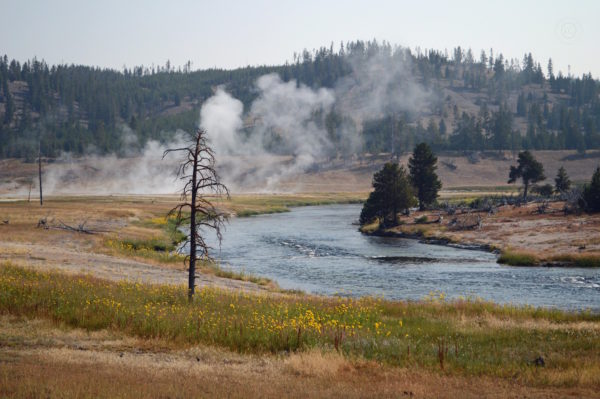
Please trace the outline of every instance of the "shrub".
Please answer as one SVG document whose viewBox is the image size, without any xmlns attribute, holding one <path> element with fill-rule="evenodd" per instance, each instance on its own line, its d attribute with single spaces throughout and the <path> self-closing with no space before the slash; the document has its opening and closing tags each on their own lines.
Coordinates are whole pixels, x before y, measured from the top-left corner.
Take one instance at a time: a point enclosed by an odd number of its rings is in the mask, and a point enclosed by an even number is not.
<svg viewBox="0 0 600 399">
<path fill-rule="evenodd" d="M 419 224 L 426 223 L 428 221 L 428 217 L 425 215 L 415 219 L 415 224 Z"/>
<path fill-rule="evenodd" d="M 554 187 L 550 184 L 544 184 L 546 185 L 536 186 L 532 187 L 532 192 L 539 195 L 543 197 L 551 197 L 554 191 Z"/>
</svg>

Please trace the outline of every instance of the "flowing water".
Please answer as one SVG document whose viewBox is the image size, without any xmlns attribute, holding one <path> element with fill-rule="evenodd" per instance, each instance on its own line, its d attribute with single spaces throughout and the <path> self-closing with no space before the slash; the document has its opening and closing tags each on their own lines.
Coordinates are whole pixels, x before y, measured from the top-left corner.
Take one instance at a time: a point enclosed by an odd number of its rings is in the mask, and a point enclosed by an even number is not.
<svg viewBox="0 0 600 399">
<path fill-rule="evenodd" d="M 433 292 L 442 293 L 449 299 L 464 296 L 478 297 L 500 303 L 509 303 L 569 309 L 590 309 L 600 312 L 600 269 L 510 267 L 497 264 L 495 255 L 487 252 L 454 248 L 420 243 L 416 240 L 365 236 L 359 233 L 355 224 L 360 212 L 360 205 L 334 205 L 296 208 L 287 213 L 232 219 L 225 232 L 220 252 L 215 253 L 223 268 L 271 278 L 283 288 L 298 289 L 315 294 L 364 296 L 382 296 L 389 299 L 421 299 Z"/>
</svg>

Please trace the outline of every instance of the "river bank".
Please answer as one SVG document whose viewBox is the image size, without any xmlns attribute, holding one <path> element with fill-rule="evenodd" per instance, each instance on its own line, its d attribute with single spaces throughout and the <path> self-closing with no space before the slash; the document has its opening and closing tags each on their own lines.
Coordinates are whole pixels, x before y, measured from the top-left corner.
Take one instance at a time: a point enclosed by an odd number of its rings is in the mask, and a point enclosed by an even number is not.
<svg viewBox="0 0 600 399">
<path fill-rule="evenodd" d="M 419 211 L 399 218 L 399 225 L 391 228 L 380 228 L 378 223 L 361 227 L 361 232 L 370 235 L 418 239 L 429 244 L 445 245 L 461 248 L 491 251 L 499 254 L 498 262 L 514 266 L 581 267 L 600 267 L 600 214 L 564 214 L 562 202 L 550 202 L 542 213 L 539 208 L 540 204 L 530 203 L 517 207 L 509 205 L 499 206 L 493 213 L 467 209 L 452 215 L 439 211 Z"/>
<path fill-rule="evenodd" d="M 125 195 L 121 196 L 46 196 L 43 208 L 38 203 L 20 199 L 0 202 L 0 260 L 6 260 L 25 265 L 31 265 L 44 270 L 58 269 L 72 273 L 90 273 L 113 280 L 137 280 L 150 283 L 172 283 L 185 280 L 186 271 L 183 262 L 183 257 L 173 255 L 170 250 L 178 239 L 165 215 L 180 201 L 177 195 Z M 290 211 L 290 207 L 300 206 L 360 202 L 365 194 L 353 193 L 304 193 L 263 195 L 255 194 L 238 195 L 217 202 L 218 206 L 239 217 Z M 245 290 L 278 290 L 275 284 L 266 279 L 243 273 L 235 273 L 221 269 L 215 264 L 200 265 L 198 284 Z M 69 226 L 76 228 L 83 224 L 90 235 L 63 228 Z"/>
</svg>

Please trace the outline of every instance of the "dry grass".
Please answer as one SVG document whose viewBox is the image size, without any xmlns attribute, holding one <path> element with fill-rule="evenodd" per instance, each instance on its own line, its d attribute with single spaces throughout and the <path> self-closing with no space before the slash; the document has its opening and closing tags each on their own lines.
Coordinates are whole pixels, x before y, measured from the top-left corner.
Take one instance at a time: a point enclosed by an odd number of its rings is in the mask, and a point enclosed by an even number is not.
<svg viewBox="0 0 600 399">
<path fill-rule="evenodd" d="M 0 397 L 29 398 L 34 397 L 93 398 L 242 397 L 282 398 L 329 397 L 359 398 L 366 397 L 397 398 L 562 398 L 567 397 L 588 398 L 599 397 L 593 388 L 576 387 L 549 388 L 531 386 L 518 380 L 507 380 L 481 376 L 461 377 L 410 369 L 389 368 L 373 362 L 354 361 L 335 354 L 318 351 L 280 356 L 260 356 L 242 355 L 206 347 L 194 347 L 182 351 L 158 345 L 154 342 L 134 339 L 106 330 L 91 333 L 82 330 L 57 328 L 49 322 L 0 316 Z"/>
<path fill-rule="evenodd" d="M 10 326 L 20 322 L 0 320 L 0 396 L 17 397 L 61 396 L 66 397 L 187 397 L 191 396 L 268 397 L 403 397 L 411 392 L 417 397 L 594 397 L 600 386 L 598 342 L 598 321 L 589 315 L 568 314 L 473 303 L 427 303 L 383 303 L 382 314 L 385 324 L 404 322 L 403 334 L 389 347 L 385 338 L 377 346 L 349 347 L 345 356 L 337 355 L 331 344 L 291 355 L 281 352 L 277 354 L 243 355 L 212 347 L 182 346 L 163 338 L 142 339 L 124 335 L 115 329 L 87 332 L 44 321 L 25 321 L 20 333 Z M 109 227 L 119 239 L 147 239 L 161 233 L 161 226 L 151 227 L 147 222 L 163 216 L 175 202 L 174 198 L 99 198 L 55 198 L 48 201 L 43 209 L 24 203 L 0 203 L 0 217 L 10 216 L 10 225 L 0 227 L 0 257 L 21 259 L 22 263 L 45 269 L 85 263 L 95 275 L 112 278 L 129 264 L 160 281 L 185 281 L 183 270 L 176 274 L 171 265 L 155 260 L 122 253 L 100 255 L 93 253 L 107 250 L 103 242 L 108 235 L 87 236 L 56 230 L 35 229 L 36 220 L 49 214 L 71 224 L 88 217 L 90 225 Z M 510 228 L 519 240 L 533 232 L 559 226 L 567 241 L 597 237 L 595 219 L 552 216 L 537 221 L 537 216 L 513 209 L 492 219 L 478 232 L 442 232 L 467 241 L 488 237 L 493 242 L 504 242 L 494 234 Z M 232 201 L 236 207 L 256 210 L 302 203 L 306 198 L 278 198 L 250 196 Z M 440 372 L 436 361 L 435 344 L 440 337 L 446 337 L 453 352 L 453 342 L 459 341 L 459 356 L 447 355 L 445 372 Z M 550 366 L 540 371 L 527 363 L 541 352 Z M 437 235 L 436 225 L 423 225 L 424 233 Z M 552 240 L 536 236 L 531 239 L 539 243 Z M 298 298 L 299 302 L 312 302 L 315 298 Z M 108 262 L 115 265 L 111 270 L 103 271 Z M 378 353 L 385 353 L 385 358 L 378 358 Z M 405 346 L 411 348 L 409 358 Z"/>
<path fill-rule="evenodd" d="M 81 197 L 71 196 L 67 197 L 47 197 L 43 207 L 34 202 L 20 201 L 0 202 L 0 222 L 8 219 L 9 225 L 0 224 L 0 259 L 16 260 L 44 268 L 55 267 L 79 272 L 99 268 L 108 271 L 118 264 L 119 274 L 128 274 L 127 268 L 122 266 L 124 262 L 129 262 L 130 269 L 135 270 L 141 264 L 162 269 L 184 271 L 182 257 L 172 254 L 173 242 L 182 237 L 174 237 L 171 223 L 165 219 L 165 215 L 178 201 L 177 196 L 139 196 Z M 361 200 L 363 194 L 349 193 L 326 194 L 248 195 L 233 196 L 229 201 L 223 201 L 219 204 L 234 214 L 248 215 L 288 210 L 290 206 L 356 202 Z M 207 264 L 200 271 L 216 284 L 226 279 L 257 284 L 277 291 L 276 285 L 266 279 L 241 273 L 235 273 Z M 45 218 L 52 227 L 60 222 L 76 227 L 85 220 L 87 228 L 102 232 L 92 235 L 80 234 L 52 228 L 48 229 L 36 228 L 38 221 Z M 113 278 L 102 271 L 102 277 Z"/>
<path fill-rule="evenodd" d="M 324 352 L 317 350 L 295 354 L 285 359 L 284 363 L 288 371 L 299 376 L 320 377 L 329 377 L 334 375 L 341 371 L 351 369 L 351 362 L 338 353 Z"/>
<path fill-rule="evenodd" d="M 36 272 L 5 265 L 0 268 L 0 312 L 23 316 L 48 318 L 61 325 L 86 328 L 92 331 L 106 328 L 151 342 L 160 347 L 189 348 L 195 345 L 209 345 L 239 352 L 266 356 L 293 353 L 306 354 L 288 364 L 301 375 L 314 368 L 316 374 L 329 374 L 351 362 L 353 366 L 375 364 L 384 367 L 399 367 L 424 372 L 441 371 L 449 376 L 464 377 L 485 375 L 491 378 L 518 379 L 521 383 L 541 387 L 600 387 L 600 374 L 587 372 L 600 367 L 599 315 L 588 312 L 569 313 L 558 310 L 495 304 L 469 299 L 446 302 L 442 293 L 433 293 L 423 302 L 400 302 L 369 298 L 358 299 L 287 295 L 237 293 L 225 290 L 205 289 L 199 291 L 194 303 L 187 303 L 185 287 L 159 286 L 108 282 L 89 277 Z M 532 361 L 541 354 L 548 362 L 543 370 L 536 368 Z M 445 342 L 450 351 L 436 353 L 439 342 Z M 330 363 L 324 368 L 319 363 Z"/>
<path fill-rule="evenodd" d="M 498 208 L 498 212 L 492 215 L 485 212 L 469 211 L 448 216 L 442 211 L 417 212 L 409 217 L 400 217 L 402 225 L 389 230 L 390 233 L 400 233 L 444 241 L 479 245 L 502 250 L 504 255 L 499 259 L 508 264 L 519 265 L 558 264 L 582 267 L 600 267 L 600 214 L 564 215 L 562 202 L 550 203 L 546 214 L 538 214 L 537 205 L 533 203 L 518 207 L 502 206 Z M 426 216 L 430 220 L 437 220 L 440 215 L 443 216 L 443 223 L 423 224 L 414 223 L 416 219 Z M 460 229 L 462 225 L 473 226 L 473 228 Z M 475 227 L 481 218 L 481 228 Z M 449 224 L 454 220 L 458 221 L 453 227 Z"/>
</svg>

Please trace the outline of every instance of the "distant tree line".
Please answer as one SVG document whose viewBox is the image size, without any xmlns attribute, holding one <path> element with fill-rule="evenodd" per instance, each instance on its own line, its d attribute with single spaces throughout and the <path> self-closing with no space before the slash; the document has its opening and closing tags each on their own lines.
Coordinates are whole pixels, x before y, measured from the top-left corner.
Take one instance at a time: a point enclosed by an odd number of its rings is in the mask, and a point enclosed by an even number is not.
<svg viewBox="0 0 600 399">
<path fill-rule="evenodd" d="M 416 80 L 434 95 L 427 108 L 416 112 L 391 112 L 373 116 L 355 128 L 362 131 L 363 148 L 350 149 L 339 131 L 341 125 L 348 126 L 348 116 L 333 111 L 322 117 L 333 142 L 344 155 L 351 151 L 370 152 L 406 152 L 423 140 L 437 150 L 482 150 L 573 149 L 582 152 L 600 147 L 600 83 L 589 74 L 578 77 L 555 73 L 551 59 L 545 69 L 528 53 L 521 60 L 505 59 L 502 54 L 482 51 L 477 57 L 470 49 L 455 48 L 450 52 L 403 48 L 375 41 L 355 41 L 295 54 L 292 62 L 282 65 L 239 68 L 234 70 L 212 69 L 192 71 L 190 63 L 176 69 L 168 62 L 163 66 L 125 68 L 121 71 L 76 65 L 48 65 L 43 60 L 33 59 L 22 63 L 0 56 L 0 157 L 26 157 L 33 153 L 42 137 L 42 154 L 53 157 L 64 151 L 80 154 L 92 149 L 100 153 L 120 151 L 129 128 L 140 146 L 150 139 L 167 141 L 177 129 L 194 131 L 201 103 L 213 94 L 215 87 L 222 85 L 248 108 L 257 95 L 254 84 L 258 77 L 267 73 L 278 73 L 284 81 L 295 80 L 310 87 L 334 87 L 340 78 L 352 73 L 354 65 L 376 56 L 387 62 L 404 62 Z M 478 110 L 458 108 L 447 93 L 472 94 Z"/>
</svg>

